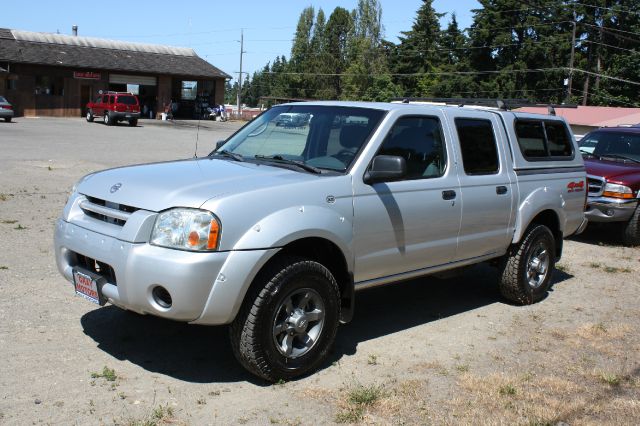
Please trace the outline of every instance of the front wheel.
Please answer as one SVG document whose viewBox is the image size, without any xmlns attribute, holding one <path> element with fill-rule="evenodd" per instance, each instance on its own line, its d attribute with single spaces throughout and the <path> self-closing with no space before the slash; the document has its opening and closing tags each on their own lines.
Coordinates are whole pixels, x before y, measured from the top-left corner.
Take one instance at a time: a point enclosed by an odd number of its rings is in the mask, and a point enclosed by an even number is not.
<svg viewBox="0 0 640 426">
<path fill-rule="evenodd" d="M 11 123 L 12 117 L 5 117 L 4 120 L 5 118 L 5 122 L 9 123 L 10 121 Z"/>
<path fill-rule="evenodd" d="M 625 245 L 633 246 L 640 245 L 640 205 L 639 205 L 630 219 L 624 226 L 623 231 L 623 241 Z"/>
<path fill-rule="evenodd" d="M 543 225 L 533 225 L 528 230 L 521 242 L 511 247 L 500 266 L 499 287 L 502 294 L 505 298 L 513 302 L 526 305 L 538 302 L 546 296 L 551 285 L 551 278 L 555 264 L 555 239 L 549 228 Z"/>
<path fill-rule="evenodd" d="M 133 127 L 137 126 L 138 122 L 138 120 L 136 119 L 133 119 L 129 120 L 129 126 Z"/>
<path fill-rule="evenodd" d="M 86 114 L 86 121 L 88 122 L 92 122 L 94 121 L 94 117 L 91 110 L 88 110 Z"/>
<path fill-rule="evenodd" d="M 258 275 L 252 289 L 248 292 L 242 307 L 230 328 L 231 345 L 235 356 L 246 369 L 258 376 L 270 381 L 285 380 L 300 376 L 317 368 L 326 358 L 335 338 L 340 314 L 339 290 L 335 279 L 329 270 L 321 264 L 314 261 L 293 257 L 284 257 L 268 267 Z"/>
<path fill-rule="evenodd" d="M 108 111 L 105 111 L 104 115 L 103 116 L 103 121 L 105 125 L 109 126 L 113 124 L 113 121 Z"/>
</svg>

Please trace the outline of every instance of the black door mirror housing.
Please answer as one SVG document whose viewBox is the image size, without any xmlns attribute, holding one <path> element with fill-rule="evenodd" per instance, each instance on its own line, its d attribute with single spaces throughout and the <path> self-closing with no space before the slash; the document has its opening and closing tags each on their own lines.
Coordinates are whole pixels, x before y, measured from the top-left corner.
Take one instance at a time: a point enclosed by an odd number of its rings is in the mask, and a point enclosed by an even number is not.
<svg viewBox="0 0 640 426">
<path fill-rule="evenodd" d="M 225 144 L 227 142 L 224 140 L 220 140 L 216 142 L 215 146 L 215 150 L 217 150 Z"/>
<path fill-rule="evenodd" d="M 403 178 L 407 172 L 406 161 L 402 156 L 379 155 L 374 158 L 370 167 L 364 176 L 364 183 L 369 184 L 384 181 L 391 181 Z"/>
</svg>

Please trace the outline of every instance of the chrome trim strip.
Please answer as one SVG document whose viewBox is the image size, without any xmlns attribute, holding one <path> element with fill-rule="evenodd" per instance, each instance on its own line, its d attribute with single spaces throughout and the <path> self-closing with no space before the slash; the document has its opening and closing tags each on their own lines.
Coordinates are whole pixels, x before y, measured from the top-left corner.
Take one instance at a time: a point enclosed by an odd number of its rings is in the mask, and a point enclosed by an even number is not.
<svg viewBox="0 0 640 426">
<path fill-rule="evenodd" d="M 118 210 L 112 209 L 94 204 L 87 200 L 84 200 L 79 203 L 81 209 L 90 211 L 98 214 L 117 219 L 121 220 L 126 222 L 132 214 Z"/>
<path fill-rule="evenodd" d="M 582 172 L 586 171 L 585 166 L 576 166 L 574 167 L 556 167 L 538 168 L 516 169 L 514 170 L 517 176 L 521 176 L 543 174 L 549 174 L 572 173 Z"/>
</svg>

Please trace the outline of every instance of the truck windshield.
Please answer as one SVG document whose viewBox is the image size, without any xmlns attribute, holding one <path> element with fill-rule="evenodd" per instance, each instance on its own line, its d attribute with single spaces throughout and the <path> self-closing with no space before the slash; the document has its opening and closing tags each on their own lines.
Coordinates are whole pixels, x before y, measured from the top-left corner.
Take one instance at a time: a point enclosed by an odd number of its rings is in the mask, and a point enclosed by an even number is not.
<svg viewBox="0 0 640 426">
<path fill-rule="evenodd" d="M 269 161 L 269 159 L 292 160 L 315 168 L 343 172 L 347 170 L 384 115 L 385 111 L 373 109 L 349 107 L 292 105 L 274 107 L 256 118 L 229 139 L 219 150 L 241 155 L 245 161 Z"/>
<path fill-rule="evenodd" d="M 584 137 L 580 142 L 580 150 L 587 153 L 590 153 L 596 156 L 604 156 L 611 155 L 629 159 L 636 161 L 640 161 L 640 133 L 622 132 L 614 132 L 609 131 L 605 132 L 594 132 Z"/>
</svg>

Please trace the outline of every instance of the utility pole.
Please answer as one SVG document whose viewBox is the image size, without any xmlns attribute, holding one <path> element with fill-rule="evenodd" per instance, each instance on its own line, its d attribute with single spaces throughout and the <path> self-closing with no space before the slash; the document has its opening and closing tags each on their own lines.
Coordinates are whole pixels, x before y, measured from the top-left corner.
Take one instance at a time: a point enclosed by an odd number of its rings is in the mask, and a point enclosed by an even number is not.
<svg viewBox="0 0 640 426">
<path fill-rule="evenodd" d="M 237 97 L 237 104 L 238 118 L 242 117 L 241 116 L 241 97 L 242 83 L 242 79 L 243 71 L 242 73 L 243 54 L 246 53 L 243 49 L 243 31 L 241 28 L 240 51 L 240 63 L 238 84 Z"/>
<path fill-rule="evenodd" d="M 572 33 L 571 50 L 569 68 L 569 73 L 567 89 L 567 101 L 569 101 L 572 95 L 572 81 L 574 66 L 575 47 L 576 29 L 576 17 L 575 6 L 573 12 L 573 16 L 572 27 L 573 25 Z"/>
</svg>

